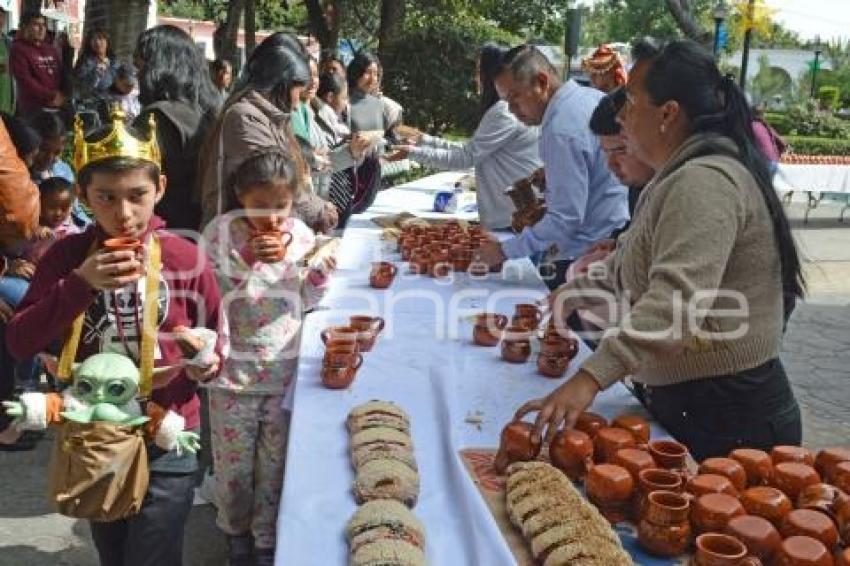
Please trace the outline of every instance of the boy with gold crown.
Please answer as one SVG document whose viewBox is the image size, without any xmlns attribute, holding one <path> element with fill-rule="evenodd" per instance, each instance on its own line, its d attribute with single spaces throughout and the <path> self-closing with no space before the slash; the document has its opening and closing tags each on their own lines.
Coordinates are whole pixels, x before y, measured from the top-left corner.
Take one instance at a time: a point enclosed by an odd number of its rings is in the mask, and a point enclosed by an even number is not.
<svg viewBox="0 0 850 566">
<path fill-rule="evenodd" d="M 40 262 L 27 293 L 5 331 L 10 352 L 20 359 L 46 351 L 53 342 L 63 343 L 56 374 L 60 380 L 70 379 L 72 364 L 102 352 L 116 352 L 128 357 L 139 367 L 141 404 L 172 411 L 181 417 L 183 429 L 196 432 L 200 424 L 197 384 L 214 378 L 220 364 L 216 336 L 219 326 L 220 295 L 216 280 L 202 252 L 194 244 L 165 230 L 163 222 L 152 211 L 166 189 L 166 178 L 162 176 L 154 122 L 145 136 L 127 127 L 122 111 L 114 110 L 111 123 L 85 137 L 78 117 L 76 126 L 74 164 L 77 172 L 79 196 L 93 212 L 96 222 L 83 233 L 68 236 L 51 247 Z M 91 531 L 102 565 L 149 565 L 166 566 L 182 564 L 183 529 L 193 500 L 193 476 L 198 464 L 193 451 L 165 450 L 152 443 L 147 446 L 150 473 L 148 491 L 138 514 L 123 520 L 91 523 Z"/>
</svg>

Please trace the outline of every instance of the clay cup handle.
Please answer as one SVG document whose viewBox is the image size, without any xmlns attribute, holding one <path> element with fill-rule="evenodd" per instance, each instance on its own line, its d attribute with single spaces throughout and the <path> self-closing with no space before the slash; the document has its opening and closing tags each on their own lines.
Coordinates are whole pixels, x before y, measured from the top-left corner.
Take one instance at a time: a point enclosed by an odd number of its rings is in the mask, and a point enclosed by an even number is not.
<svg viewBox="0 0 850 566">
<path fill-rule="evenodd" d="M 384 330 L 385 326 L 385 322 L 384 318 L 380 317 L 375 317 L 378 322 L 378 325 L 375 331 L 376 334 L 381 332 Z"/>
<path fill-rule="evenodd" d="M 320 334 L 321 339 L 323 343 L 323 344 L 327 344 L 329 336 L 329 330 L 325 328 Z"/>
</svg>

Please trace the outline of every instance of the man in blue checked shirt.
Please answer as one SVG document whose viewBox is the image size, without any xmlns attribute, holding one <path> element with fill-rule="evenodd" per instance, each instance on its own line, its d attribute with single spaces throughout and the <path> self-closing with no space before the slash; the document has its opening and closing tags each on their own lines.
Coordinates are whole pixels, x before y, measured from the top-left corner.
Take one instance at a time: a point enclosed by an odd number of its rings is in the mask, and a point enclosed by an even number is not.
<svg viewBox="0 0 850 566">
<path fill-rule="evenodd" d="M 561 82 L 554 68 L 542 53 L 533 46 L 523 45 L 512 49 L 506 55 L 501 73 L 496 80 L 497 90 L 519 120 L 528 125 L 541 125 L 540 155 L 543 162 L 546 180 L 545 199 L 548 210 L 541 220 L 515 237 L 500 243 L 486 243 L 477 252 L 473 259 L 494 266 L 508 259 L 528 257 L 540 252 L 547 252 L 539 272 L 551 290 L 562 284 L 569 264 L 598 240 L 608 238 L 629 221 L 627 190 L 611 173 L 597 138 L 588 127 L 589 120 L 603 93 L 580 85 L 572 80 Z"/>
</svg>

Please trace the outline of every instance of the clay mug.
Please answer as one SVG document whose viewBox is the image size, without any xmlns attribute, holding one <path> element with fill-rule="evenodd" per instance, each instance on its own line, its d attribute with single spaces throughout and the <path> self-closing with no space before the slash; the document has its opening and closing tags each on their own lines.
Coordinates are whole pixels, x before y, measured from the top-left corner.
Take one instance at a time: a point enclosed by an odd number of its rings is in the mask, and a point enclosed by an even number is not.
<svg viewBox="0 0 850 566">
<path fill-rule="evenodd" d="M 353 381 L 359 368 L 362 364 L 362 355 L 357 353 L 354 365 L 323 366 L 321 377 L 322 382 L 325 387 L 331 389 L 343 389 L 348 387 Z"/>
<path fill-rule="evenodd" d="M 753 515 L 742 515 L 730 519 L 726 526 L 725 533 L 734 537 L 744 543 L 749 554 L 759 558 L 763 563 L 768 563 L 776 553 L 783 539 L 774 525 L 764 518 Z"/>
<path fill-rule="evenodd" d="M 612 427 L 621 428 L 630 432 L 638 445 L 645 445 L 649 442 L 650 434 L 650 427 L 648 422 L 642 417 L 632 414 L 624 414 L 615 418 L 612 423 Z"/>
<path fill-rule="evenodd" d="M 828 448 L 819 451 L 815 459 L 815 468 L 821 476 L 824 481 L 828 483 L 833 483 L 833 469 L 835 465 L 841 462 L 850 461 L 850 449 L 846 448 Z"/>
<path fill-rule="evenodd" d="M 580 481 L 585 477 L 588 467 L 592 465 L 593 443 L 587 434 L 574 429 L 562 429 L 557 432 L 549 446 L 549 455 L 551 463 L 562 471 L 573 481 Z"/>
<path fill-rule="evenodd" d="M 381 317 L 376 317 L 365 315 L 350 316 L 349 326 L 358 331 L 357 341 L 361 352 L 369 352 L 373 347 L 377 337 L 385 326 L 385 320 Z"/>
<path fill-rule="evenodd" d="M 731 451 L 729 457 L 739 462 L 744 469 L 747 477 L 748 487 L 768 485 L 772 482 L 773 470 L 773 463 L 769 455 L 765 452 L 761 450 L 745 448 L 742 448 Z"/>
<path fill-rule="evenodd" d="M 657 440 L 649 443 L 649 450 L 653 458 L 660 467 L 667 469 L 681 470 L 685 468 L 688 454 L 687 448 L 681 443 L 671 440 Z"/>
<path fill-rule="evenodd" d="M 350 326 L 333 326 L 322 331 L 320 335 L 323 343 L 327 344 L 330 340 L 341 342 L 354 343 L 358 342 L 358 331 Z"/>
<path fill-rule="evenodd" d="M 353 355 L 354 354 L 359 353 L 359 347 L 356 341 L 352 342 L 348 342 L 330 339 L 325 345 L 326 351 L 331 350 L 339 352 L 345 352 Z"/>
<path fill-rule="evenodd" d="M 820 483 L 807 486 L 800 493 L 796 502 L 797 509 L 810 509 L 822 512 L 834 518 L 837 504 L 842 499 L 847 497 L 846 493 L 835 486 L 825 483 Z"/>
<path fill-rule="evenodd" d="M 703 474 L 715 474 L 724 476 L 729 479 L 737 491 L 744 491 L 747 487 L 747 477 L 744 467 L 737 461 L 730 458 L 715 457 L 705 459 L 700 465 L 698 469 L 698 473 Z"/>
<path fill-rule="evenodd" d="M 252 235 L 250 241 L 256 257 L 259 261 L 270 263 L 281 261 L 286 257 L 287 250 L 293 239 L 292 233 L 286 232 L 282 232 L 279 230 L 265 230 L 263 231 L 255 231 Z M 277 244 L 274 252 L 266 254 L 259 254 L 256 250 L 261 244 L 261 240 L 267 243 L 273 243 Z"/>
<path fill-rule="evenodd" d="M 377 289 L 386 289 L 391 285 L 397 273 L 397 267 L 393 264 L 389 262 L 373 262 L 370 274 L 370 286 Z"/>
<path fill-rule="evenodd" d="M 818 483 L 821 483 L 821 479 L 813 467 L 804 463 L 796 462 L 782 462 L 774 465 L 774 470 L 773 485 L 785 493 L 792 501 L 796 500 L 800 493 L 806 486 Z"/>
<path fill-rule="evenodd" d="M 522 421 L 514 421 L 507 424 L 501 432 L 500 445 L 494 461 L 494 467 L 498 473 L 503 474 L 510 463 L 520 461 L 528 461 L 536 459 L 540 452 L 542 445 L 542 438 L 535 432 L 532 424 Z"/>
<path fill-rule="evenodd" d="M 639 517 L 643 515 L 648 501 L 648 495 L 654 491 L 666 491 L 681 492 L 683 483 L 681 475 L 668 470 L 657 468 L 643 470 L 638 473 L 637 490 L 636 496 L 633 505 L 634 511 L 634 515 Z"/>
<path fill-rule="evenodd" d="M 578 417 L 575 426 L 575 428 L 584 432 L 590 436 L 593 440 L 599 430 L 608 426 L 608 421 L 602 416 L 596 413 L 588 411 L 584 411 Z"/>
<path fill-rule="evenodd" d="M 452 265 L 454 270 L 459 272 L 466 271 L 471 263 L 473 250 L 469 246 L 463 245 L 456 245 L 452 247 L 451 256 Z"/>
<path fill-rule="evenodd" d="M 727 477 L 715 474 L 699 474 L 688 479 L 685 488 L 686 491 L 696 498 L 709 493 L 724 493 L 738 498 L 739 493 L 735 488 Z"/>
<path fill-rule="evenodd" d="M 524 363 L 529 358 L 531 351 L 530 334 L 524 327 L 508 327 L 503 333 L 501 345 L 501 354 L 503 359 L 510 363 Z"/>
<path fill-rule="evenodd" d="M 565 354 L 545 354 L 542 352 L 538 354 L 537 364 L 538 372 L 542 375 L 549 378 L 561 378 L 565 373 L 569 366 L 570 360 Z"/>
<path fill-rule="evenodd" d="M 123 237 L 106 239 L 103 243 L 102 248 L 104 252 L 130 251 L 134 253 L 137 260 L 141 260 L 141 252 L 143 248 L 142 242 L 135 238 Z M 140 266 L 139 268 L 122 274 L 122 275 L 141 274 L 144 269 Z"/>
<path fill-rule="evenodd" d="M 358 352 L 354 351 L 348 346 L 342 346 L 338 347 L 330 347 L 326 349 L 323 360 L 323 364 L 330 367 L 351 366 L 357 365 L 358 355 L 362 360 L 362 357 Z"/>
<path fill-rule="evenodd" d="M 485 277 L 489 273 L 489 269 L 486 263 L 478 262 L 474 261 L 470 263 L 468 270 L 469 275 L 475 277 Z"/>
<path fill-rule="evenodd" d="M 818 540 L 831 550 L 839 543 L 839 534 L 834 522 L 829 516 L 818 511 L 807 509 L 796 509 L 787 514 L 783 521 L 780 531 L 781 535 L 785 538 L 797 535 L 809 536 Z"/>
<path fill-rule="evenodd" d="M 836 553 L 835 558 L 835 566 L 850 566 L 850 548 L 846 548 Z"/>
<path fill-rule="evenodd" d="M 695 501 L 691 515 L 692 526 L 697 533 L 720 532 L 724 530 L 729 520 L 736 516 L 745 515 L 745 510 L 741 503 L 735 497 L 720 493 L 711 493 L 699 497 Z"/>
<path fill-rule="evenodd" d="M 810 466 L 814 466 L 814 456 L 811 451 L 801 446 L 785 445 L 774 446 L 770 454 L 774 465 L 784 462 L 798 462 L 806 464 Z"/>
<path fill-rule="evenodd" d="M 623 448 L 632 448 L 636 447 L 636 443 L 631 433 L 623 429 L 610 427 L 599 429 L 594 439 L 595 453 L 595 461 L 600 463 L 611 462 L 616 452 Z"/>
<path fill-rule="evenodd" d="M 844 462 L 840 462 L 833 466 L 831 471 L 832 479 L 832 484 L 846 494 L 850 495 L 850 461 L 846 461 Z"/>
<path fill-rule="evenodd" d="M 483 346 L 495 346 L 499 343 L 501 336 L 503 330 L 507 324 L 507 317 L 500 314 L 483 313 L 476 316 L 473 332 L 473 341 L 476 345 Z"/>
<path fill-rule="evenodd" d="M 431 264 L 430 268 L 429 273 L 432 277 L 437 278 L 447 277 L 454 269 L 453 264 L 449 260 L 445 259 L 440 259 Z"/>
<path fill-rule="evenodd" d="M 585 487 L 588 499 L 597 506 L 604 516 L 612 523 L 627 519 L 631 499 L 635 488 L 635 483 L 628 471 L 620 466 L 609 464 L 597 464 L 590 468 L 585 478 Z"/>
<path fill-rule="evenodd" d="M 850 498 L 845 497 L 839 499 L 834 507 L 834 513 L 836 522 L 838 526 L 840 535 L 845 544 L 850 544 Z"/>
<path fill-rule="evenodd" d="M 414 274 L 421 275 L 427 274 L 430 268 L 432 262 L 430 254 L 426 249 L 420 248 L 416 248 L 411 252 L 409 262 L 410 272 Z"/>
<path fill-rule="evenodd" d="M 747 548 L 743 543 L 734 537 L 719 533 L 713 532 L 699 535 L 696 539 L 696 550 L 693 563 L 697 566 L 740 566 L 754 562 L 746 562 Z"/>
<path fill-rule="evenodd" d="M 641 471 L 655 468 L 655 463 L 650 454 L 646 450 L 635 448 L 623 448 L 616 451 L 612 459 L 611 463 L 621 466 L 628 470 L 637 483 Z"/>
<path fill-rule="evenodd" d="M 758 486 L 747 489 L 741 496 L 740 500 L 748 514 L 759 516 L 764 518 L 769 521 L 779 530 L 785 517 L 793 508 L 791 500 L 782 492 L 775 488 L 767 486 Z"/>
<path fill-rule="evenodd" d="M 669 491 L 654 491 L 649 494 L 646 509 L 638 524 L 638 540 L 642 547 L 651 554 L 664 557 L 673 557 L 683 554 L 690 544 L 692 531 L 688 519 L 690 500 L 682 494 Z"/>
<path fill-rule="evenodd" d="M 540 348 L 540 353 L 548 355 L 561 355 L 566 356 L 570 359 L 574 357 L 577 346 L 575 339 L 569 338 L 565 338 L 556 334 L 545 337 L 541 343 Z"/>
<path fill-rule="evenodd" d="M 819 540 L 806 536 L 792 536 L 783 541 L 776 556 L 774 563 L 775 566 L 833 566 L 834 562 L 827 548 Z"/>
<path fill-rule="evenodd" d="M 520 322 L 519 326 L 528 326 L 530 330 L 536 329 L 539 325 L 543 316 L 541 310 L 537 305 L 529 303 L 516 304 L 515 309 L 514 320 Z"/>
</svg>

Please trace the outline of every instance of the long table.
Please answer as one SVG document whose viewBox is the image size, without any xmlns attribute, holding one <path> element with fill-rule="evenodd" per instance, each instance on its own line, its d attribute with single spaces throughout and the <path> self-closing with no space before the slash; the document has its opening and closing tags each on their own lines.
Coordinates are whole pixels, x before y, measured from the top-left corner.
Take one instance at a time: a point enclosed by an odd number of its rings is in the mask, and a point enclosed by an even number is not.
<svg viewBox="0 0 850 566">
<path fill-rule="evenodd" d="M 425 523 L 429 561 L 434 564 L 499 566 L 516 563 L 496 524 L 457 453 L 467 447 L 497 447 L 500 430 L 523 401 L 547 394 L 564 379 L 554 380 L 538 376 L 533 360 L 518 366 L 501 361 L 498 348 L 475 347 L 471 342 L 472 329 L 463 316 L 485 310 L 510 314 L 516 303 L 538 300 L 547 292 L 529 260 L 507 262 L 502 276 L 491 275 L 479 280 L 462 273 L 446 281 L 409 275 L 391 243 L 380 240 L 381 230 L 369 219 L 374 215 L 407 211 L 428 217 L 434 193 L 453 184 L 456 174 L 443 174 L 381 193 L 369 213 L 354 217 L 345 231 L 339 255 L 340 265 L 321 308 L 305 318 L 294 399 L 285 477 L 279 517 L 276 565 L 345 565 L 348 557 L 343 527 L 357 508 L 351 490 L 354 475 L 349 459 L 345 419 L 351 407 L 374 398 L 397 403 L 411 414 L 413 440 L 421 478 L 420 499 L 413 512 Z M 319 333 L 329 325 L 345 323 L 352 314 L 371 314 L 385 317 L 386 328 L 349 389 L 340 391 L 324 389 L 319 378 L 323 349 Z M 600 394 L 592 409 L 610 418 L 626 410 L 640 412 L 641 407 L 621 384 Z M 371 261 L 390 260 L 399 265 L 399 274 L 389 291 L 376 291 L 367 286 Z M 574 371 L 590 353 L 583 344 L 568 373 Z M 466 421 L 472 414 L 481 416 L 481 424 Z M 653 425 L 654 437 L 665 433 Z"/>
</svg>

